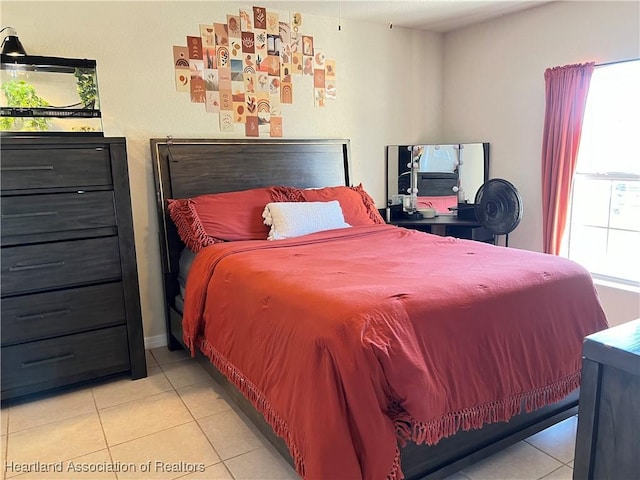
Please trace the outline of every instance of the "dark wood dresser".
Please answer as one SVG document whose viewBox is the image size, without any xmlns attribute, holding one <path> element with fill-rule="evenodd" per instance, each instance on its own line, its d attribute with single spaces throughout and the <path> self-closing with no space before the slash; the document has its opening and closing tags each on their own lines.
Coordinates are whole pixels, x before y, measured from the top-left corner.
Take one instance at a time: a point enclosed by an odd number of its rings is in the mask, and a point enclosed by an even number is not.
<svg viewBox="0 0 640 480">
<path fill-rule="evenodd" d="M 593 334 L 586 338 L 583 347 L 583 360 L 579 407 L 578 424 L 573 478 L 577 480 L 598 480 L 602 479 L 623 480 L 640 479 L 640 319 Z"/>
<path fill-rule="evenodd" d="M 130 196 L 125 138 L 70 137 L 4 137 L 0 139 L 1 157 L 1 382 L 2 400 L 128 371 L 133 379 L 146 377 L 146 368 Z"/>
</svg>

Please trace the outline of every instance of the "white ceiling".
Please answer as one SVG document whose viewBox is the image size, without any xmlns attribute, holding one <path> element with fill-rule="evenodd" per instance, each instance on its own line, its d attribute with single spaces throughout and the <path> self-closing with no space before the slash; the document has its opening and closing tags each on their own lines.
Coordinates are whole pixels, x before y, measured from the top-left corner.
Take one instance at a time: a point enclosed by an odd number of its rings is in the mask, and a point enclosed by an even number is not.
<svg viewBox="0 0 640 480">
<path fill-rule="evenodd" d="M 509 13 L 537 6 L 551 0 L 423 0 L 413 1 L 391 0 L 353 0 L 331 1 L 300 0 L 296 2 L 278 1 L 267 1 L 262 3 L 267 7 L 293 11 L 291 6 L 295 4 L 295 11 L 305 14 L 335 17 L 337 24 L 339 18 L 410 28 L 440 32 L 445 32 L 466 26 Z"/>
</svg>

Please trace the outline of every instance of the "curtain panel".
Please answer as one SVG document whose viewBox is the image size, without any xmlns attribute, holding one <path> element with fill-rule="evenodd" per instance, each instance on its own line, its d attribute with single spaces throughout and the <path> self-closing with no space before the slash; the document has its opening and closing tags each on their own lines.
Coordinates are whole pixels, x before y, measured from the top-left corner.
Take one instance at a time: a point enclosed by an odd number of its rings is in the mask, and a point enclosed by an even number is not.
<svg viewBox="0 0 640 480">
<path fill-rule="evenodd" d="M 546 102 L 543 134 L 542 159 L 543 234 L 544 238 L 544 252 L 557 255 L 559 253 L 566 222 L 573 178 L 575 170 L 589 85 L 595 64 L 589 63 L 550 68 L 545 71 L 545 90 Z"/>
</svg>

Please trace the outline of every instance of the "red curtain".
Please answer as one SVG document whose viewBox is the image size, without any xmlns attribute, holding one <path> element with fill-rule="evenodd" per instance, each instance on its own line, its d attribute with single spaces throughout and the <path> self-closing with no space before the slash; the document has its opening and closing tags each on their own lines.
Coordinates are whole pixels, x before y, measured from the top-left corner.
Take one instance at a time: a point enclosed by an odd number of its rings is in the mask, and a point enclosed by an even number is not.
<svg viewBox="0 0 640 480">
<path fill-rule="evenodd" d="M 543 230 L 544 242 L 544 252 L 558 255 L 566 221 L 571 189 L 582 129 L 582 125 L 590 80 L 594 69 L 594 62 L 583 64 L 569 65 L 561 67 L 550 68 L 545 71 L 546 106 L 543 136 L 542 159 Z"/>
</svg>

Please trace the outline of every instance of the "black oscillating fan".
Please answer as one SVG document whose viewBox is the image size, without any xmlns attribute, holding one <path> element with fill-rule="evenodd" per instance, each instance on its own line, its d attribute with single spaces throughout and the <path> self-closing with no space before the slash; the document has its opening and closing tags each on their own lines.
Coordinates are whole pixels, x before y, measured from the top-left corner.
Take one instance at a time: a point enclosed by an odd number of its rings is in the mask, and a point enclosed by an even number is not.
<svg viewBox="0 0 640 480">
<path fill-rule="evenodd" d="M 483 227 L 495 235 L 505 235 L 505 246 L 508 246 L 508 234 L 516 228 L 520 222 L 522 216 L 523 206 L 522 198 L 516 188 L 509 182 L 503 179 L 496 178 L 486 181 L 479 189 L 475 198 L 475 212 L 478 220 Z"/>
</svg>

